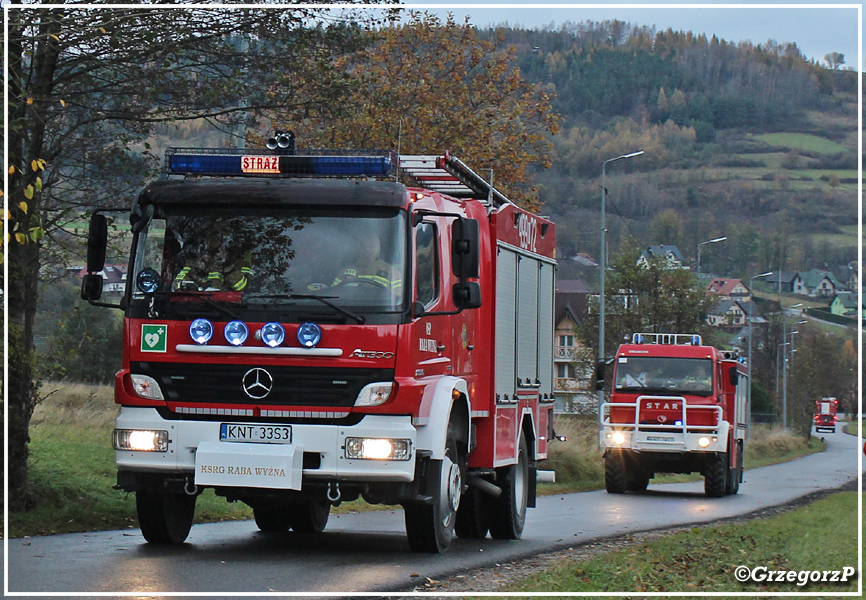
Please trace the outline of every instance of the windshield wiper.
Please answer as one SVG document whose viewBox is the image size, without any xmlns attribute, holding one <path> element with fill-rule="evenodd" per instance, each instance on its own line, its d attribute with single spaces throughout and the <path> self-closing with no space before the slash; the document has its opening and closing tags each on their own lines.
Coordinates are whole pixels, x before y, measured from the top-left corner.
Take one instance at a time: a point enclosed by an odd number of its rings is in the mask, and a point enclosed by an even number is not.
<svg viewBox="0 0 866 600">
<path fill-rule="evenodd" d="M 246 297 L 249 299 L 312 299 L 317 301 L 354 320 L 359 324 L 363 324 L 366 320 L 364 316 L 356 314 L 341 307 L 329 301 L 340 296 L 322 296 L 311 294 L 257 294 Z"/>
</svg>

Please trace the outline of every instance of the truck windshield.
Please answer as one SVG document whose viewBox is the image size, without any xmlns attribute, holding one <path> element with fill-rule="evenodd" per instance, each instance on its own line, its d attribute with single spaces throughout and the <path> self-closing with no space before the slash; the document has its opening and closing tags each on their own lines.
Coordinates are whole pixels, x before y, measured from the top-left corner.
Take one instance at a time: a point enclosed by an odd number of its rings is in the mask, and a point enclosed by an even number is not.
<svg viewBox="0 0 866 600">
<path fill-rule="evenodd" d="M 406 224 L 398 211 L 340 214 L 334 211 L 299 211 L 243 214 L 204 211 L 159 215 L 139 236 L 136 242 L 134 274 L 149 272 L 158 296 L 173 302 L 188 302 L 200 298 L 209 303 L 282 304 L 321 305 L 321 297 L 332 305 L 359 307 L 372 311 L 397 311 L 403 305 L 405 272 Z M 132 293 L 133 300 L 146 298 L 137 274 Z"/>
<path fill-rule="evenodd" d="M 713 391 L 712 376 L 712 361 L 708 359 L 701 359 L 658 357 L 618 357 L 614 381 L 615 391 L 647 393 L 677 393 L 706 396 L 711 395 Z"/>
</svg>

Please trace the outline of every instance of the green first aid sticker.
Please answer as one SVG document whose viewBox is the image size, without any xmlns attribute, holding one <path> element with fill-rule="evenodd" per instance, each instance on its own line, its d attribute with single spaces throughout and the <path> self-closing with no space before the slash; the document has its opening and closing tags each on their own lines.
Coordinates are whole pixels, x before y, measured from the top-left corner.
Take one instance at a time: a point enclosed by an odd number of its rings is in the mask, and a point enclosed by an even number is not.
<svg viewBox="0 0 866 600">
<path fill-rule="evenodd" d="M 141 352 L 167 352 L 167 325 L 163 324 L 142 324 L 141 347 Z"/>
</svg>

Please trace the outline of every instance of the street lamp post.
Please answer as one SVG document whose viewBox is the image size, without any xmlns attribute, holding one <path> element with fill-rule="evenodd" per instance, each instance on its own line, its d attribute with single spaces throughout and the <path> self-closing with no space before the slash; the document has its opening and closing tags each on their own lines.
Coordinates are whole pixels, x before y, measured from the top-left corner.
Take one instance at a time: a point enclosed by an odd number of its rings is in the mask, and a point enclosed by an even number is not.
<svg viewBox="0 0 866 600">
<path fill-rule="evenodd" d="M 783 430 L 787 430 L 787 350 L 784 350 L 785 354 L 783 356 L 782 366 L 783 412 Z M 797 307 L 802 306 L 802 303 L 798 303 L 782 308 L 783 340 L 785 346 L 790 345 L 787 341 L 787 324 L 785 318 L 785 311 Z"/>
<path fill-rule="evenodd" d="M 701 259 L 701 246 L 707 244 L 720 242 L 726 240 L 727 238 L 726 236 L 722 236 L 698 244 L 697 249 L 697 255 L 696 274 L 700 275 Z"/>
<path fill-rule="evenodd" d="M 751 306 L 749 306 L 747 317 L 748 329 L 748 342 L 747 365 L 748 378 L 747 389 L 747 411 L 746 438 L 750 439 L 751 419 L 751 400 L 752 378 L 752 352 L 753 320 Z M 750 292 L 752 281 L 769 275 L 773 272 L 766 272 L 761 274 L 750 277 Z M 720 241 L 718 240 L 710 240 L 713 241 Z"/>
<path fill-rule="evenodd" d="M 606 165 L 611 162 L 634 157 L 641 155 L 645 152 L 641 150 L 605 160 L 602 166 L 601 218 L 601 227 L 600 260 L 599 259 L 600 271 L 599 281 L 600 285 L 599 306 L 599 342 L 598 357 L 599 371 L 600 373 L 605 360 L 604 345 L 605 334 L 604 329 L 605 303 L 605 272 L 606 268 L 605 251 L 606 242 L 605 238 L 606 234 L 605 211 L 606 190 L 605 181 Z M 597 382 L 598 392 L 599 410 L 604 401 L 603 379 L 601 383 Z"/>
<path fill-rule="evenodd" d="M 787 336 L 785 339 L 787 344 L 783 344 L 791 347 L 785 351 L 783 366 L 783 418 L 786 430 L 787 427 L 787 381 L 788 363 L 789 361 L 788 352 L 793 360 L 793 353 L 796 351 L 794 347 L 794 335 L 800 332 L 798 330 L 793 330 L 787 333 L 791 336 L 790 342 L 787 342 Z M 794 324 L 797 325 L 807 323 L 807 320 L 801 320 Z"/>
</svg>

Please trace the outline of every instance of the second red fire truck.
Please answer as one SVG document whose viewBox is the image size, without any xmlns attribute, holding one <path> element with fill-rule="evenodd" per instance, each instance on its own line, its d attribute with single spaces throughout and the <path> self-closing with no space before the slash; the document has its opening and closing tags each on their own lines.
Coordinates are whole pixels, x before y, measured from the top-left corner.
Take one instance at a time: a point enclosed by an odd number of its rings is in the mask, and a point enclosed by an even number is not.
<svg viewBox="0 0 866 600">
<path fill-rule="evenodd" d="M 120 307 L 125 313 L 123 364 L 116 377 L 115 400 L 121 406 L 114 433 L 119 489 L 135 493 L 141 532 L 151 543 L 182 543 L 190 532 L 197 496 L 208 487 L 227 500 L 248 503 L 261 531 L 322 532 L 332 506 L 353 499 L 404 506 L 409 545 L 416 552 L 442 552 L 453 537 L 516 539 L 522 535 L 527 508 L 535 505 L 536 463 L 546 458 L 553 429 L 552 368 L 555 234 L 553 224 L 516 206 L 455 157 L 293 152 L 293 140 L 279 139 L 266 151 L 175 149 L 168 152 L 166 177 L 147 186 L 132 205 L 130 276 Z M 91 220 L 88 265 L 81 296 L 99 305 L 108 224 L 104 213 Z"/>
<path fill-rule="evenodd" d="M 817 401 L 816 402 L 814 418 L 814 423 L 816 432 L 828 432 L 835 433 L 837 420 L 838 400 L 832 397 L 827 397 Z"/>
<path fill-rule="evenodd" d="M 745 365 L 730 353 L 703 344 L 699 335 L 686 334 L 635 333 L 631 342 L 620 346 L 616 352 L 610 400 L 600 406 L 600 442 L 604 457 L 606 490 L 610 493 L 646 490 L 649 480 L 659 473 L 702 473 L 705 480 L 705 493 L 712 498 L 737 493 L 742 479 L 744 442 L 746 429 L 748 375 Z"/>
</svg>

